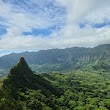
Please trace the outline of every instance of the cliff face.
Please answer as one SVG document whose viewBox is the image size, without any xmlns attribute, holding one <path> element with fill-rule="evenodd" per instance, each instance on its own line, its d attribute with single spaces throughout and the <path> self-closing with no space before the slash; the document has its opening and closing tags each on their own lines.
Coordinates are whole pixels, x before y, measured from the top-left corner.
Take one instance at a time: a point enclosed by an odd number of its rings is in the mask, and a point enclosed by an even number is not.
<svg viewBox="0 0 110 110">
<path fill-rule="evenodd" d="M 32 69 L 35 70 L 37 69 L 38 72 L 45 72 L 58 71 L 67 70 L 71 68 L 74 69 L 87 67 L 89 65 L 94 66 L 94 62 L 96 64 L 97 61 L 103 62 L 106 65 L 110 64 L 109 61 L 110 63 L 110 44 L 106 44 L 104 45 L 100 45 L 96 47 L 92 48 L 75 47 L 63 49 L 57 49 L 43 50 L 36 52 L 28 52 L 18 53 L 14 53 L 0 57 L 0 68 L 7 69 L 8 69 L 18 61 L 20 57 L 21 56 L 25 57 L 25 58 L 29 65 L 31 65 Z"/>
</svg>

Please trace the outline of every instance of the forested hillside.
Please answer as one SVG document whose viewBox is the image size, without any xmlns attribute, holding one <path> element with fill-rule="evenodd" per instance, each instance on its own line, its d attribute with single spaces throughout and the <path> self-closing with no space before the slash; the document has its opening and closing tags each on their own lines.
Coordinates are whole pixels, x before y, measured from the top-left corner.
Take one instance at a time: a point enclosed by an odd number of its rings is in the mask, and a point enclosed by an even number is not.
<svg viewBox="0 0 110 110">
<path fill-rule="evenodd" d="M 93 70 L 76 70 L 69 72 L 65 73 L 54 73 L 35 75 L 31 70 L 24 59 L 25 58 L 21 58 L 17 65 L 11 68 L 9 74 L 4 78 L 0 81 L 0 110 L 110 110 L 110 72 L 104 72 Z"/>
<path fill-rule="evenodd" d="M 18 63 L 18 64 L 11 68 L 9 73 L 5 78 L 0 81 L 0 110 L 38 110 L 43 108 L 44 109 L 50 110 L 50 107 L 57 108 L 56 104 L 55 106 L 54 103 L 54 99 L 52 98 L 58 97 L 63 93 L 59 88 L 53 85 L 52 84 L 51 82 L 45 79 L 38 75 L 35 75 L 32 71 L 28 66 L 23 57 L 21 57 L 19 62 Z M 51 101 L 52 99 L 53 101 L 53 102 Z"/>
<path fill-rule="evenodd" d="M 37 52 L 28 52 L 18 53 L 14 53 L 0 57 L 0 72 L 2 75 L 3 71 L 4 70 L 8 70 L 18 61 L 21 56 L 25 57 L 25 58 L 32 69 L 32 70 L 37 72 L 37 73 L 57 71 L 63 71 L 61 72 L 72 70 L 82 69 L 84 68 L 91 69 L 91 68 L 95 70 L 100 70 L 109 71 L 110 69 L 110 44 L 106 44 L 104 45 L 100 45 L 96 47 L 92 48 L 74 47 L 73 48 L 59 49 L 41 50 Z"/>
</svg>

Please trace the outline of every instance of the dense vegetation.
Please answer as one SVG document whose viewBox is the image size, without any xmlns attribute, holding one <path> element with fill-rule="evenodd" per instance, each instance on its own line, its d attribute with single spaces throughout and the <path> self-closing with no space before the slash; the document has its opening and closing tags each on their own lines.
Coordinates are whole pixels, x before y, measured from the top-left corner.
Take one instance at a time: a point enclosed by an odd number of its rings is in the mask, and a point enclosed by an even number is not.
<svg viewBox="0 0 110 110">
<path fill-rule="evenodd" d="M 53 106 L 54 106 L 53 102 L 51 102 L 51 98 L 52 100 L 53 96 L 57 96 L 57 97 L 61 95 L 62 94 L 59 88 L 56 88 L 53 84 L 52 86 L 51 82 L 45 79 L 38 75 L 33 74 L 32 70 L 30 69 L 24 59 L 22 56 L 18 64 L 11 68 L 9 73 L 8 76 L 1 80 L 0 85 L 0 110 L 31 110 L 29 109 L 33 110 L 38 109 L 38 110 L 43 106 L 48 108 L 48 106 L 46 105 Z M 43 98 L 42 100 L 46 101 L 44 104 L 42 101 L 42 103 L 36 98 L 34 97 L 37 97 L 38 94 L 39 98 Z M 47 100 L 44 100 L 45 99 Z"/>
<path fill-rule="evenodd" d="M 72 72 L 64 74 L 52 73 L 54 74 L 43 74 L 43 78 L 44 77 L 52 82 L 53 84 L 59 86 L 57 87 L 61 87 L 64 92 L 62 96 L 61 94 L 61 97 L 57 99 L 58 103 L 57 101 L 58 105 L 63 109 L 61 110 L 110 110 L 110 73 L 102 73 L 94 71 L 95 72 L 79 71 L 72 71 Z"/>
<path fill-rule="evenodd" d="M 48 74 L 42 74 L 36 75 L 32 72 L 23 58 L 21 58 L 19 63 L 12 68 L 11 69 L 8 75 L 8 76 L 1 80 L 0 85 L 0 110 L 110 110 L 110 70 L 106 71 L 102 69 L 99 71 L 88 69 L 75 70 L 70 72 L 64 73 L 55 73 L 55 72 Z"/>
<path fill-rule="evenodd" d="M 0 71 L 0 73 L 3 77 L 5 75 L 7 70 L 13 66 L 13 65 L 17 63 L 17 62 L 21 56 L 25 57 L 25 58 L 29 65 L 32 69 L 32 70 L 38 72 L 36 73 L 42 72 L 46 73 L 50 72 L 55 71 L 65 72 L 69 70 L 75 70 L 85 68 L 91 68 L 95 70 L 101 70 L 99 69 L 108 70 L 106 71 L 110 70 L 110 44 L 106 44 L 104 45 L 100 45 L 96 47 L 92 48 L 75 47 L 63 49 L 57 49 L 43 50 L 36 52 L 28 52 L 18 53 L 14 53 L 0 57 L 0 68 L 2 71 Z M 6 71 L 3 72 L 3 70 L 4 70 Z"/>
</svg>

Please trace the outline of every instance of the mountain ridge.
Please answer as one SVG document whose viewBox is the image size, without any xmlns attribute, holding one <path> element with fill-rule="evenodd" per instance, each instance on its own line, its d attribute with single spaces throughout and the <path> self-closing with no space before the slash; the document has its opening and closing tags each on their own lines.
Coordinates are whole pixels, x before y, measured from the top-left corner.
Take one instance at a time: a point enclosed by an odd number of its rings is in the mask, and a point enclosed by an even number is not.
<svg viewBox="0 0 110 110">
<path fill-rule="evenodd" d="M 39 75 L 34 74 L 32 70 L 31 70 L 23 57 L 21 57 L 19 62 L 16 65 L 11 68 L 7 76 L 1 80 L 0 81 L 0 110 L 24 110 L 26 108 L 23 108 L 24 106 L 28 108 L 30 109 L 28 110 L 33 110 L 38 109 L 42 108 L 42 106 L 46 107 L 50 106 L 55 107 L 53 103 L 52 102 L 44 101 L 44 100 L 41 102 L 42 99 L 40 98 L 45 97 L 46 101 L 47 99 L 52 100 L 50 99 L 53 95 L 54 96 L 58 97 L 61 96 L 62 92 L 59 88 L 54 85 L 48 80 L 47 80 Z M 34 96 L 33 97 L 36 102 L 33 102 L 32 96 L 29 94 L 33 93 Z M 39 98 L 35 98 L 36 94 L 38 97 Z M 23 105 L 23 104 L 25 100 L 25 105 Z M 30 103 L 31 106 L 30 107 L 28 103 Z M 30 100 L 31 102 L 31 103 L 29 102 Z M 38 96 L 40 95 L 41 97 Z M 39 107 L 40 104 L 40 108 Z M 34 105 L 34 109 L 33 107 Z M 29 97 L 26 97 L 27 96 Z M 19 103 L 20 102 L 22 103 Z"/>
<path fill-rule="evenodd" d="M 25 57 L 29 65 L 34 71 L 38 70 L 38 73 L 41 72 L 61 71 L 66 70 L 72 69 L 76 69 L 90 67 L 94 67 L 97 61 L 107 64 L 109 66 L 110 66 L 109 62 L 110 56 L 110 44 L 103 44 L 105 45 L 100 45 L 92 48 L 76 47 L 69 48 L 63 49 L 57 49 L 41 50 L 37 52 L 28 52 L 18 53 L 14 53 L 0 57 L 0 68 L 2 68 L 6 69 L 12 67 L 17 61 L 21 56 Z"/>
<path fill-rule="evenodd" d="M 6 75 L 6 80 L 3 81 L 3 82 L 6 87 L 7 84 L 9 88 L 10 84 L 13 84 L 11 85 L 15 87 L 13 88 L 17 87 L 15 88 L 20 88 L 25 89 L 23 88 L 37 89 L 41 89 L 41 88 L 50 90 L 50 92 L 54 93 L 56 92 L 57 94 L 57 90 L 55 90 L 54 86 L 53 88 L 50 82 L 48 81 L 47 81 L 38 75 L 34 74 L 33 72 L 29 67 L 27 63 L 23 57 L 21 57 L 19 61 L 16 65 L 11 68 L 7 76 Z"/>
<path fill-rule="evenodd" d="M 98 71 L 88 71 L 78 70 L 65 73 L 66 74 L 60 73 L 40 74 L 38 75 L 34 74 L 32 70 L 29 67 L 27 63 L 23 57 L 21 57 L 18 63 L 11 68 L 8 74 L 4 79 L 0 80 L 0 110 L 74 110 L 109 110 L 110 106 L 110 100 L 109 102 L 110 96 L 110 86 L 109 88 L 110 82 L 110 72 L 99 72 L 101 65 L 104 69 L 107 66 L 101 61 L 102 56 L 95 61 L 94 67 Z M 87 58 L 85 58 L 89 60 L 91 59 Z M 98 65 L 96 64 L 100 64 L 100 66 Z"/>
</svg>

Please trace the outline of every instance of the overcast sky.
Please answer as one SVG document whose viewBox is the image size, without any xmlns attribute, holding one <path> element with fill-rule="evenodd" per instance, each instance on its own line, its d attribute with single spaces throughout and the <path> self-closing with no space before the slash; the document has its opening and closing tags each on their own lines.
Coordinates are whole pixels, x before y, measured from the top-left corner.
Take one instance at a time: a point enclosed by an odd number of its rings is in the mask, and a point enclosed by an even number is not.
<svg viewBox="0 0 110 110">
<path fill-rule="evenodd" d="M 91 47 L 101 44 L 103 44 L 110 43 L 110 0 L 0 0 L 0 56 L 11 52 L 33 51 L 36 51 L 42 49 L 59 48 L 63 48 L 76 46 Z"/>
</svg>

